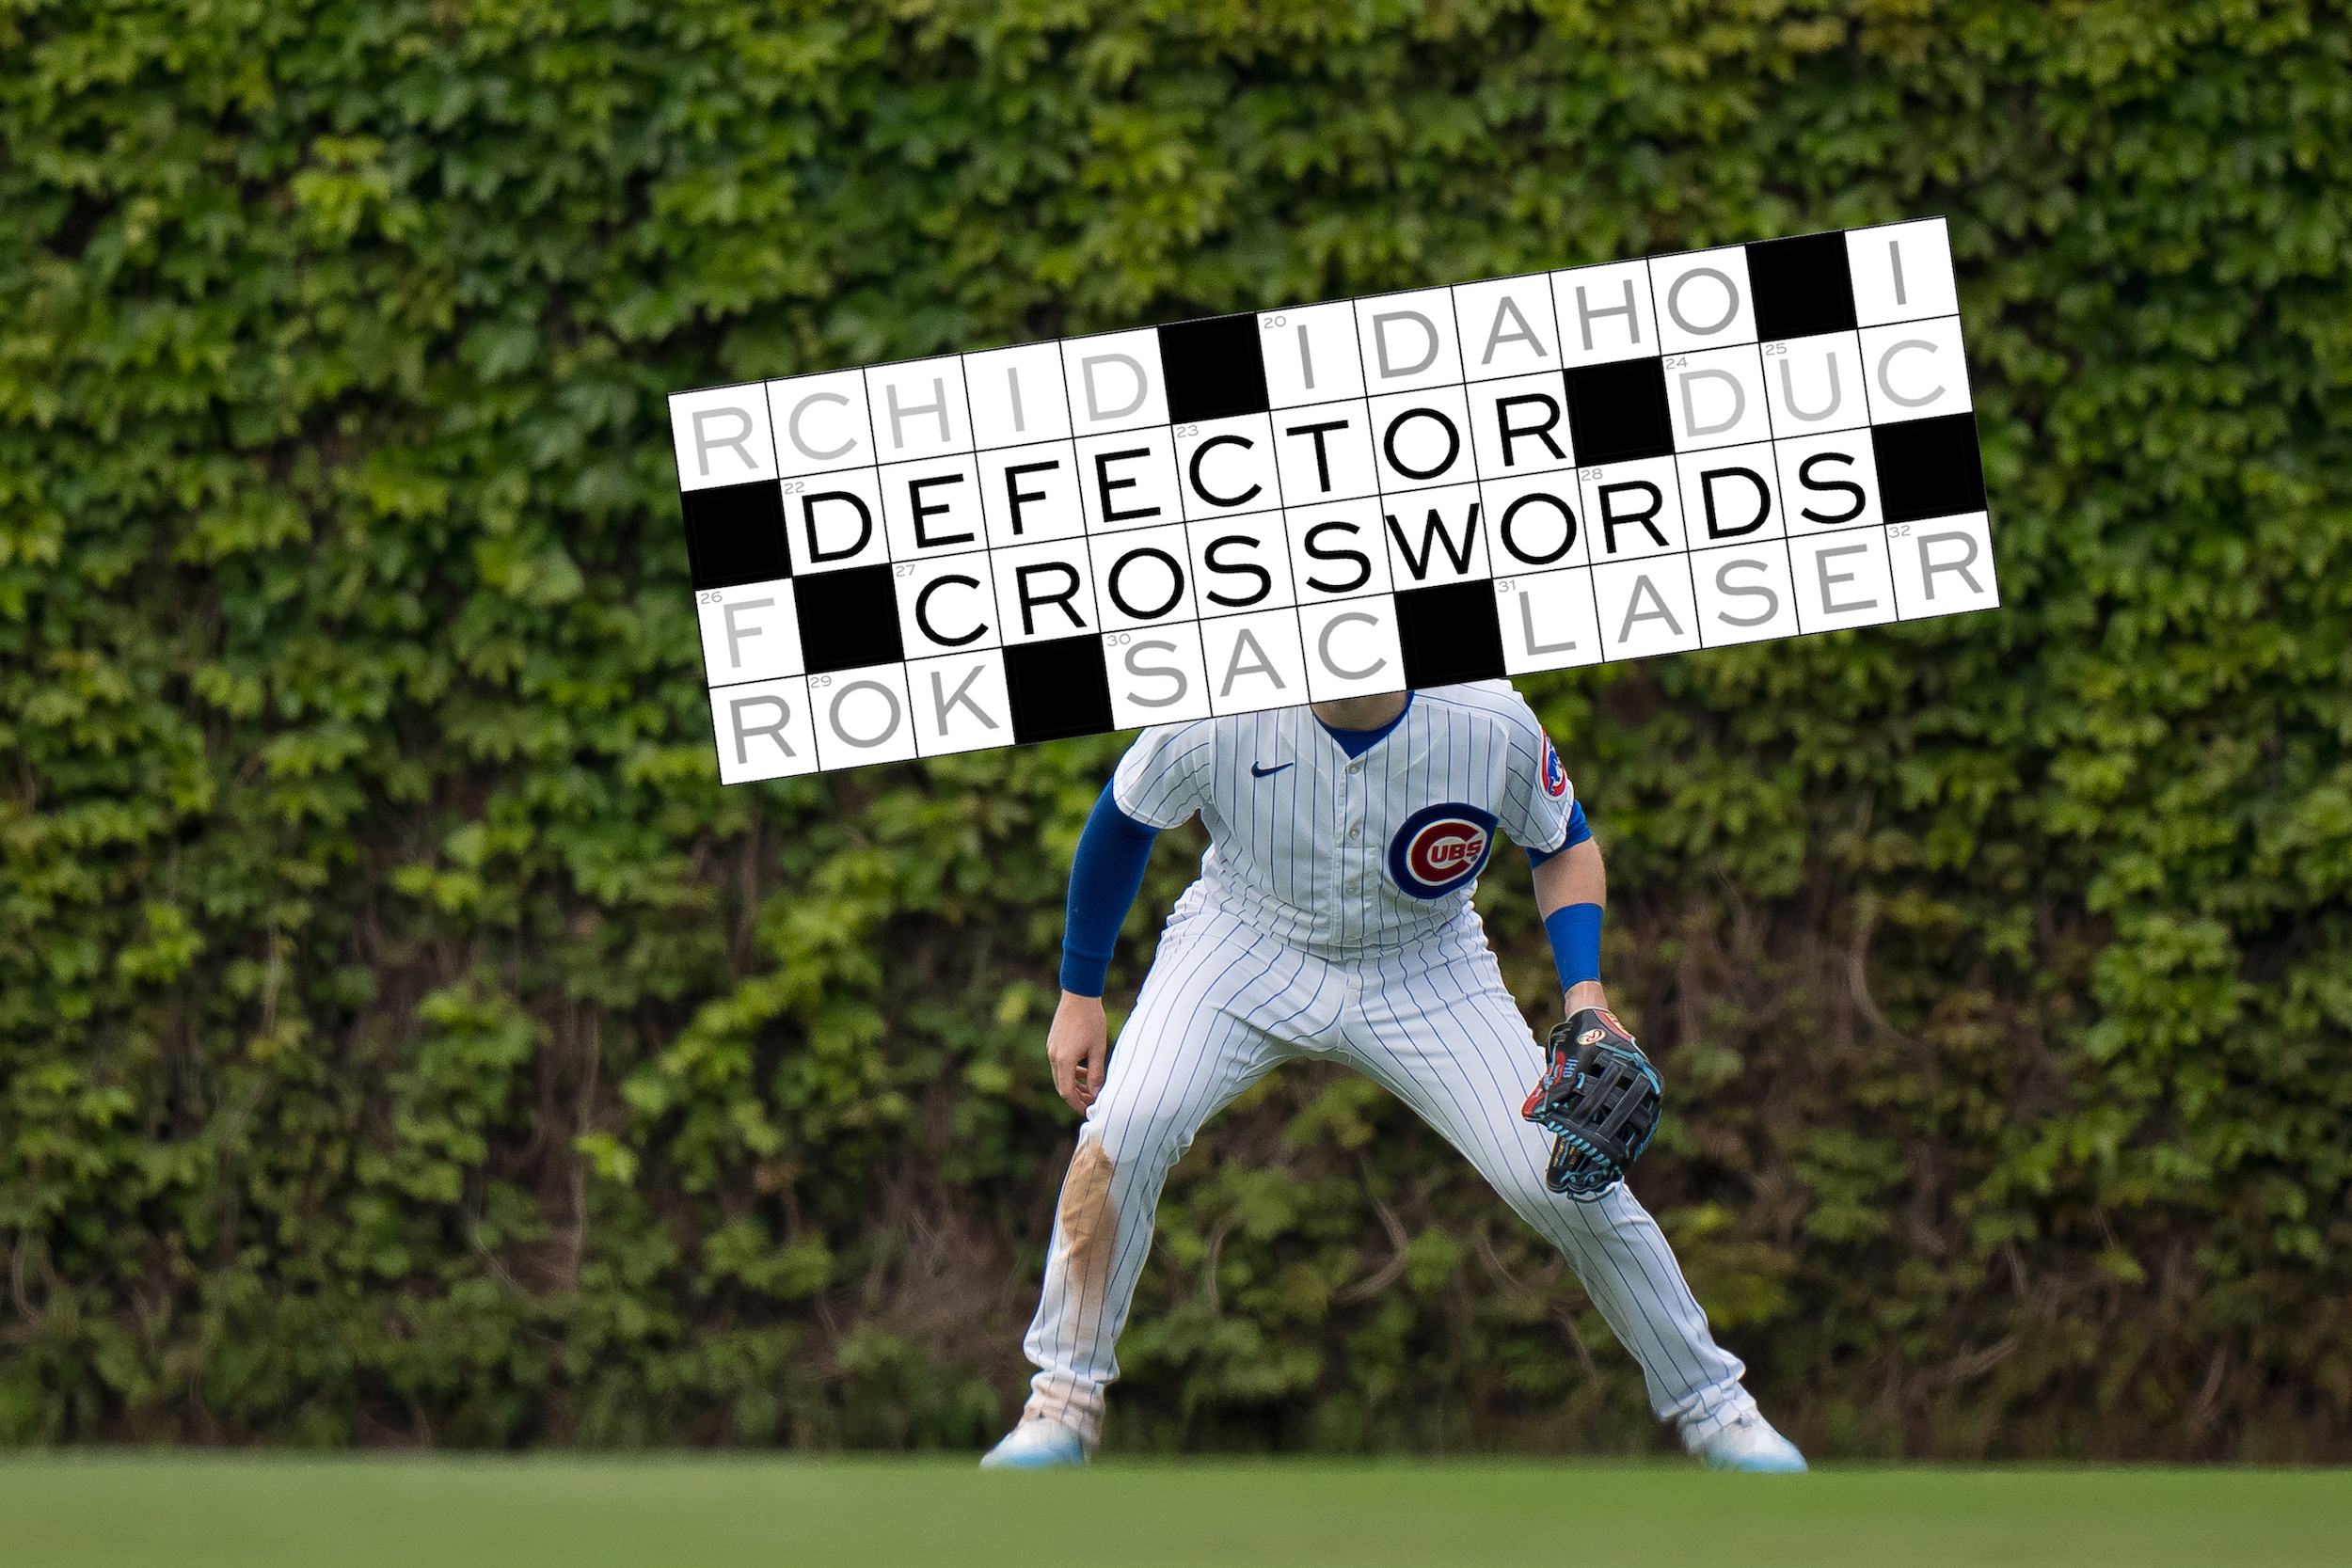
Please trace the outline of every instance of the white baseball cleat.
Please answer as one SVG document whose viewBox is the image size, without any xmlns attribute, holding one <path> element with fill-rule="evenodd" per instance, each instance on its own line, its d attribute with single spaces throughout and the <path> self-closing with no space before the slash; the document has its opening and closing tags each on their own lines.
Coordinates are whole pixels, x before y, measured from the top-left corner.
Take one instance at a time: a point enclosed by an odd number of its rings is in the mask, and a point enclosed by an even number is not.
<svg viewBox="0 0 2352 1568">
<path fill-rule="evenodd" d="M 1077 1433 L 1052 1419 L 1039 1418 L 1023 1420 L 981 1459 L 979 1468 L 1029 1470 L 1081 1467 L 1088 1464 L 1088 1447 Z"/>
<path fill-rule="evenodd" d="M 1751 1412 L 1724 1426 L 1702 1445 L 1698 1453 L 1709 1469 L 1767 1473 L 1804 1473 L 1808 1467 L 1801 1452 L 1757 1414 Z"/>
</svg>

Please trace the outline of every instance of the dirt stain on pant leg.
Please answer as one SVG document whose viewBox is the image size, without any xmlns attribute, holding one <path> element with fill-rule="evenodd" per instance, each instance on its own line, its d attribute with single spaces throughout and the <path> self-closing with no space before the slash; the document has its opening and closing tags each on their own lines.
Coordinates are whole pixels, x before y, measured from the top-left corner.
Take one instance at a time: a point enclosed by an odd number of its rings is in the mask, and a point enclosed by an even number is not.
<svg viewBox="0 0 2352 1568">
<path fill-rule="evenodd" d="M 1073 1315 L 1099 1312 L 1104 1306 L 1116 1243 L 1117 1216 L 1110 1192 L 1114 1164 L 1099 1141 L 1082 1138 L 1065 1180 L 1057 1217 L 1066 1245 L 1066 1283 Z"/>
<path fill-rule="evenodd" d="M 1116 1247 L 1116 1209 L 1111 1197 L 1112 1162 L 1097 1139 L 1082 1139 L 1064 1180 L 1057 1214 L 1063 1270 L 1063 1316 L 1069 1337 L 1060 1342 L 1089 1365 L 1095 1360 L 1093 1339 L 1104 1332 L 1108 1284 Z M 1081 1432 L 1090 1441 L 1099 1431 L 1104 1401 L 1101 1384 L 1082 1381 L 1066 1368 L 1041 1369 L 1024 1413 L 1024 1419 L 1054 1419 Z"/>
</svg>

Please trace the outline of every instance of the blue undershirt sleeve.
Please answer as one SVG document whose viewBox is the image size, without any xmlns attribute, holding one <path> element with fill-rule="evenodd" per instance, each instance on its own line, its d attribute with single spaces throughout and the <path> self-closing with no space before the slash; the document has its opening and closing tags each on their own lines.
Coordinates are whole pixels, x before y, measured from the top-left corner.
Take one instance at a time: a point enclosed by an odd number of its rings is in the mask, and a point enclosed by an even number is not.
<svg viewBox="0 0 2352 1568">
<path fill-rule="evenodd" d="M 1091 810 L 1074 855 L 1068 893 L 1060 974 L 1061 989 L 1080 995 L 1100 997 L 1104 990 L 1107 968 L 1120 927 L 1138 892 L 1157 831 L 1126 816 L 1117 804 L 1107 784 Z"/>
</svg>

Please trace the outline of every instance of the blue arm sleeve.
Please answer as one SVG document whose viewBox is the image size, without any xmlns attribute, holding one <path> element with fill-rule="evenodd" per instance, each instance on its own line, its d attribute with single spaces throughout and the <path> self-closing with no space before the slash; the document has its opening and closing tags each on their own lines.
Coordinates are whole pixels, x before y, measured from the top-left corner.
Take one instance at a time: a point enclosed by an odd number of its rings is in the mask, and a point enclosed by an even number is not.
<svg viewBox="0 0 2352 1568">
<path fill-rule="evenodd" d="M 1554 911 L 1544 922 L 1553 953 L 1561 988 L 1564 992 L 1580 983 L 1599 978 L 1599 945 L 1603 918 L 1602 905 L 1582 902 Z"/>
<path fill-rule="evenodd" d="M 1593 836 L 1582 809 L 1581 801 L 1572 801 L 1566 833 L 1559 847 L 1547 851 L 1526 850 L 1532 869 L 1578 844 L 1589 839 Z"/>
<path fill-rule="evenodd" d="M 1060 978 L 1063 990 L 1081 995 L 1099 996 L 1104 991 L 1107 967 L 1121 925 L 1138 892 L 1157 831 L 1126 816 L 1117 805 L 1107 784 L 1093 806 L 1076 849 L 1069 885 Z"/>
</svg>

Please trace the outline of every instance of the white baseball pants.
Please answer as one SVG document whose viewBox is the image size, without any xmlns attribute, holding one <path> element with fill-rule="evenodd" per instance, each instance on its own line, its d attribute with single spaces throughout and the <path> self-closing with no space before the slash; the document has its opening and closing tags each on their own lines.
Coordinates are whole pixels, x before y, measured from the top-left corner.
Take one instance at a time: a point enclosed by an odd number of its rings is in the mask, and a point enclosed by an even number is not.
<svg viewBox="0 0 2352 1568">
<path fill-rule="evenodd" d="M 1093 1442 L 1100 1434 L 1106 1386 L 1119 1375 L 1115 1348 L 1148 1254 L 1163 1181 L 1204 1121 L 1281 1061 L 1305 1057 L 1344 1061 L 1395 1094 L 1454 1146 L 1524 1220 L 1559 1247 L 1613 1331 L 1641 1362 L 1652 1408 L 1694 1449 L 1721 1427 L 1756 1407 L 1740 1382 L 1744 1366 L 1716 1343 L 1659 1226 L 1622 1183 L 1595 1203 L 1553 1196 L 1542 1183 L 1551 1135 L 1518 1114 L 1543 1057 L 1507 990 L 1474 915 L 1413 947 L 1328 959 L 1263 935 L 1231 914 L 1185 899 L 1170 922 L 1134 1011 L 1112 1053 L 1103 1093 L 1089 1109 L 1062 1191 L 1039 1307 L 1024 1348 L 1037 1370 L 1024 1418 L 1057 1419 Z"/>
</svg>

